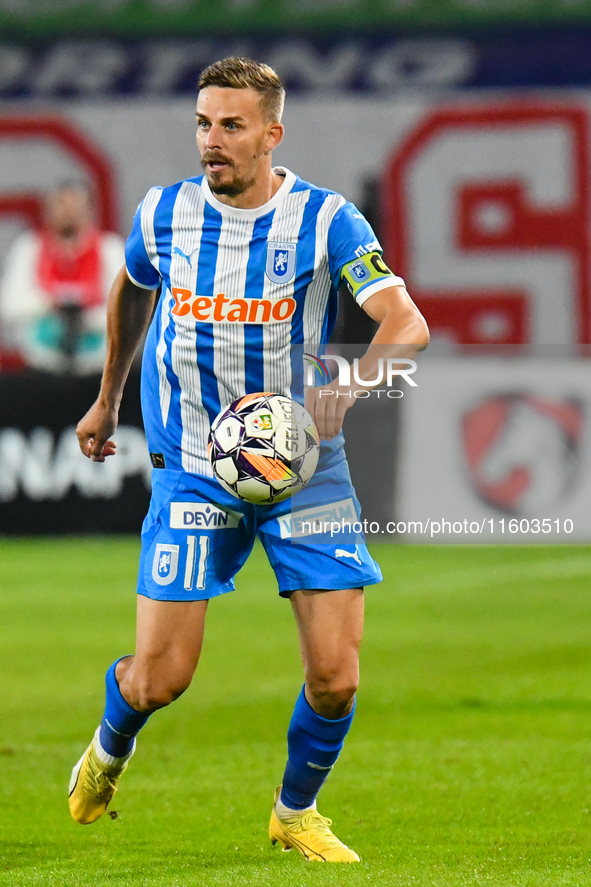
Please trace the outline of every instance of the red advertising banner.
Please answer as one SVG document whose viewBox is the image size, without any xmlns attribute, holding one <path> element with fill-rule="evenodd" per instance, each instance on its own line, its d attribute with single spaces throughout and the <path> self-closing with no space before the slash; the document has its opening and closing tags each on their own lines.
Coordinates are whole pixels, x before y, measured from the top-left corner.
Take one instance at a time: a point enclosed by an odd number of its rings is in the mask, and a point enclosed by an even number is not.
<svg viewBox="0 0 591 887">
<path fill-rule="evenodd" d="M 583 106 L 531 100 L 494 105 L 486 103 L 431 110 L 396 148 L 384 177 L 386 257 L 407 282 L 408 288 L 425 314 L 435 334 L 459 344 L 570 344 L 591 342 L 590 287 L 589 114 Z"/>
</svg>

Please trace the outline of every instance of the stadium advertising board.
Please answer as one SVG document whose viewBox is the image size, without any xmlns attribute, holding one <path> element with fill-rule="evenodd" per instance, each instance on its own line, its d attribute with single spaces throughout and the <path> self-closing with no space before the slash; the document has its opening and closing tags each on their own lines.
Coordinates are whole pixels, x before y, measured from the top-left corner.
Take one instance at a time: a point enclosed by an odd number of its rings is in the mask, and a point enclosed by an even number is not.
<svg viewBox="0 0 591 887">
<path fill-rule="evenodd" d="M 244 55 L 261 59 L 272 65 L 284 79 L 290 95 L 326 92 L 359 94 L 364 96 L 397 94 L 404 89 L 431 91 L 439 89 L 580 86 L 591 84 L 591 55 L 588 50 L 591 33 L 591 24 L 577 27 L 567 25 L 542 28 L 511 27 L 499 30 L 477 29 L 440 33 L 414 34 L 396 33 L 382 28 L 378 31 L 354 30 L 340 35 L 332 28 L 330 34 L 281 32 L 216 36 L 205 36 L 201 30 L 193 39 L 186 30 L 173 40 L 158 36 L 141 38 L 137 29 L 132 35 L 104 37 L 75 36 L 72 30 L 34 39 L 29 35 L 0 39 L 0 98 L 7 100 L 120 96 L 155 97 L 178 95 L 194 96 L 200 70 L 217 59 L 231 55 Z"/>
<path fill-rule="evenodd" d="M 102 464 L 92 462 L 81 454 L 75 432 L 76 425 L 96 397 L 100 381 L 97 377 L 69 378 L 31 371 L 0 375 L 0 534 L 108 532 L 137 532 L 146 513 L 149 499 L 151 465 L 140 415 L 138 376 L 131 375 L 122 404 L 121 419 L 116 435 L 118 446 L 117 455 Z"/>
<path fill-rule="evenodd" d="M 405 280 L 411 293 L 429 320 L 432 331 L 459 344 L 586 343 L 591 341 L 590 291 L 591 263 L 589 185 L 589 115 L 587 109 L 572 104 L 531 101 L 458 105 L 433 111 L 396 147 L 384 181 L 385 227 L 383 235 L 387 258 Z"/>
<path fill-rule="evenodd" d="M 419 386 L 413 396 L 404 400 L 397 509 L 398 530 L 411 542 L 533 543 L 590 541 L 591 517 L 588 505 L 591 494 L 591 361 L 553 357 L 551 352 L 547 358 L 425 358 L 419 371 Z"/>
</svg>

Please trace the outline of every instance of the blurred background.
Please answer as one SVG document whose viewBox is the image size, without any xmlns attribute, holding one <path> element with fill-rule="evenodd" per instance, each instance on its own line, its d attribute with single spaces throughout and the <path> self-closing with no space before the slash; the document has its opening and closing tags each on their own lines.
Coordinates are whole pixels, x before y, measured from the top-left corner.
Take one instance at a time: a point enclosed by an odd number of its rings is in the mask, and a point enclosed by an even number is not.
<svg viewBox="0 0 591 887">
<path fill-rule="evenodd" d="M 122 410 L 118 457 L 94 466 L 79 453 L 73 427 L 95 397 L 104 347 L 104 302 L 136 207 L 149 187 L 200 173 L 194 138 L 194 104 L 199 70 L 220 57 L 244 54 L 270 63 L 287 83 L 286 137 L 275 159 L 316 184 L 335 189 L 357 204 L 374 226 L 390 267 L 403 277 L 432 330 L 432 346 L 420 359 L 417 388 L 385 406 L 368 402 L 349 414 L 350 459 L 368 518 L 397 523 L 385 541 L 591 541 L 591 376 L 586 346 L 591 342 L 590 231 L 591 0 L 217 0 L 0 0 L 0 533 L 136 532 L 148 504 L 150 467 L 139 412 L 137 370 L 130 380 Z M 355 305 L 343 300 L 333 347 L 369 342 L 373 325 Z M 407 524 L 442 522 L 437 538 Z"/>
</svg>

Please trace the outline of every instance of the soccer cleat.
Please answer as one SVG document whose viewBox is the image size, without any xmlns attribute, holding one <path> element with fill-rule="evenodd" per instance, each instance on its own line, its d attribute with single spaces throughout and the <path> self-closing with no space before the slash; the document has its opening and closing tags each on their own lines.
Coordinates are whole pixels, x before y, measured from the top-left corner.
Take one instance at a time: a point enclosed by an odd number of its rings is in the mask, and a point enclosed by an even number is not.
<svg viewBox="0 0 591 887">
<path fill-rule="evenodd" d="M 115 766 L 105 763 L 98 757 L 95 747 L 95 742 L 98 738 L 100 728 L 98 728 L 92 741 L 82 757 L 73 768 L 69 788 L 69 806 L 72 817 L 80 824 L 89 824 L 97 820 L 106 810 L 108 805 L 117 789 L 118 780 L 127 767 L 129 758 L 133 751 L 126 757 L 123 766 Z"/>
<path fill-rule="evenodd" d="M 297 813 L 285 819 L 281 819 L 277 816 L 275 805 L 280 795 L 281 785 L 275 792 L 274 804 L 269 827 L 269 836 L 273 844 L 279 843 L 285 851 L 290 850 L 294 846 L 308 861 L 350 863 L 360 861 L 358 855 L 339 840 L 330 830 L 331 820 L 322 816 L 314 809 L 308 809 Z"/>
</svg>

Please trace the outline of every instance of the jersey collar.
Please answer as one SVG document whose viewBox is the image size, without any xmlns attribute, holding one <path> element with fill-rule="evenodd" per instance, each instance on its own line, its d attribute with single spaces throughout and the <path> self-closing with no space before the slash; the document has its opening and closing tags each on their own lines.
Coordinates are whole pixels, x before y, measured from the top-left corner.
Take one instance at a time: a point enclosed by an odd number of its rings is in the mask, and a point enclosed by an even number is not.
<svg viewBox="0 0 591 887">
<path fill-rule="evenodd" d="M 272 170 L 285 178 L 278 190 L 270 200 L 259 207 L 243 208 L 233 207 L 219 201 L 211 191 L 206 176 L 203 177 L 201 188 L 206 201 L 223 216 L 250 220 L 259 218 L 274 210 L 278 205 L 292 189 L 296 181 L 296 175 L 284 167 L 278 166 Z"/>
</svg>

